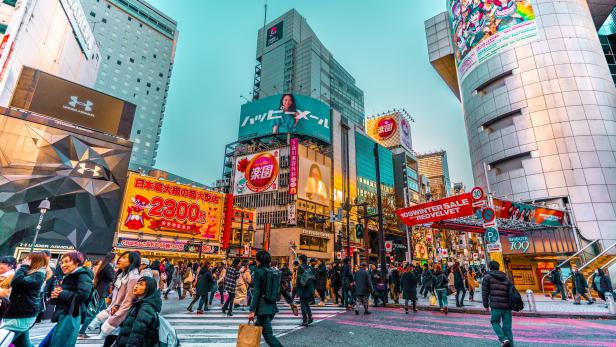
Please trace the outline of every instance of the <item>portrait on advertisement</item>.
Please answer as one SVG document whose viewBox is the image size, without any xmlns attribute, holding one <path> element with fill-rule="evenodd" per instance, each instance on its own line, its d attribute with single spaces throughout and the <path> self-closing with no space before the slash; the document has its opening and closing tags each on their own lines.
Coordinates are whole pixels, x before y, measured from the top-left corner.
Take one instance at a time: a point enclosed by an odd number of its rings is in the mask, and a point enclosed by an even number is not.
<svg viewBox="0 0 616 347">
<path fill-rule="evenodd" d="M 283 133 L 290 132 L 295 132 L 300 119 L 301 118 L 297 108 L 294 96 L 291 94 L 283 94 L 280 101 L 280 105 L 279 109 L 283 112 L 281 118 L 276 119 L 273 126 L 272 131 L 273 134 Z"/>
<path fill-rule="evenodd" d="M 299 176 L 300 192 L 299 197 L 309 201 L 324 205 L 329 205 L 330 197 L 330 187 L 329 189 L 330 175 L 329 168 L 306 158 L 300 157 L 300 165 Z"/>
</svg>

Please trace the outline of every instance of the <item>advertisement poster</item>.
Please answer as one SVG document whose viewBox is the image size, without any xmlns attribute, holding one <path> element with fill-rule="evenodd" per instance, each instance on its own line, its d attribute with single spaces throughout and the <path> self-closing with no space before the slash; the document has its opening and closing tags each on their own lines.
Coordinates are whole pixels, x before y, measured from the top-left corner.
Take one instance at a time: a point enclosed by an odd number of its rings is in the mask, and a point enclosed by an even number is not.
<svg viewBox="0 0 616 347">
<path fill-rule="evenodd" d="M 563 224 L 565 211 L 551 209 L 515 202 L 493 199 L 494 207 L 498 218 L 516 220 L 530 222 L 548 226 L 562 226 Z"/>
<path fill-rule="evenodd" d="M 179 234 L 202 239 L 218 240 L 223 214 L 224 198 L 222 194 L 215 192 L 143 176 L 130 172 L 121 211 L 121 218 L 119 227 L 120 231 L 155 234 L 171 233 L 175 235 Z"/>
<path fill-rule="evenodd" d="M 532 265 L 528 264 L 511 264 L 510 268 L 515 285 L 526 286 L 535 286 L 536 283 Z"/>
<path fill-rule="evenodd" d="M 299 161 L 299 192 L 298 197 L 305 200 L 319 204 L 328 206 L 331 198 L 330 189 L 331 176 L 329 167 L 306 158 L 300 156 Z"/>
<path fill-rule="evenodd" d="M 238 135 L 239 141 L 267 135 L 289 133 L 307 135 L 331 144 L 331 129 L 330 125 L 331 119 L 329 106 L 318 100 L 306 96 L 290 94 L 276 95 L 256 100 L 242 105 Z"/>
<path fill-rule="evenodd" d="M 461 82 L 475 68 L 492 57 L 514 46 L 531 40 L 538 36 L 537 26 L 535 22 L 535 16 L 530 0 L 449 0 L 448 5 L 453 38 L 454 52 L 458 70 L 458 77 Z"/>
<path fill-rule="evenodd" d="M 292 138 L 290 142 L 289 167 L 289 194 L 293 195 L 297 194 L 298 186 L 298 148 L 299 140 L 296 138 Z"/>
<path fill-rule="evenodd" d="M 269 46 L 280 40 L 283 36 L 283 21 L 281 21 L 267 30 L 267 35 L 266 46 Z"/>
<path fill-rule="evenodd" d="M 146 250 L 167 251 L 184 252 L 184 247 L 188 242 L 175 242 L 167 241 L 147 240 L 143 240 L 124 238 L 119 238 L 115 247 L 122 248 L 139 249 Z M 203 244 L 202 249 L 202 254 L 217 254 L 220 246 Z M 196 244 L 197 248 L 193 253 L 199 253 L 198 247 L 201 245 Z"/>
<path fill-rule="evenodd" d="M 234 183 L 234 195 L 243 195 L 278 190 L 279 186 L 278 180 L 279 166 L 279 150 L 273 150 L 245 156 L 238 157 L 236 161 Z"/>
<path fill-rule="evenodd" d="M 406 226 L 411 226 L 462 217 L 473 215 L 472 203 L 473 199 L 471 192 L 442 199 L 397 210 L 396 213 Z"/>
<path fill-rule="evenodd" d="M 368 135 L 385 147 L 390 147 L 403 146 L 409 150 L 412 150 L 412 146 L 410 124 L 408 120 L 398 112 L 394 112 L 392 113 L 367 119 L 366 124 L 366 128 Z"/>
</svg>

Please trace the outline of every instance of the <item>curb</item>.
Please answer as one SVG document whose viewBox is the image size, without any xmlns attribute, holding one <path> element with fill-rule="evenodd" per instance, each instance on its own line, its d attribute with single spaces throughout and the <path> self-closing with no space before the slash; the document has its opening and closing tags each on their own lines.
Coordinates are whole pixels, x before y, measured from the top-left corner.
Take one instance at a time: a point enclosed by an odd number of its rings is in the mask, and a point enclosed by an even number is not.
<svg viewBox="0 0 616 347">
<path fill-rule="evenodd" d="M 512 312 L 512 315 L 516 317 L 525 317 L 558 318 L 588 319 L 594 320 L 616 320 L 616 315 L 611 315 L 608 313 L 589 313 L 567 312 L 537 312 L 521 311 L 519 312 Z M 459 313 L 481 315 L 489 316 L 489 314 L 480 309 L 469 309 L 453 307 L 449 307 L 448 312 L 453 313 Z M 439 306 L 416 305 L 418 310 L 426 311 L 439 312 Z M 387 307 L 394 308 L 403 308 L 405 305 L 397 304 L 387 304 Z"/>
</svg>

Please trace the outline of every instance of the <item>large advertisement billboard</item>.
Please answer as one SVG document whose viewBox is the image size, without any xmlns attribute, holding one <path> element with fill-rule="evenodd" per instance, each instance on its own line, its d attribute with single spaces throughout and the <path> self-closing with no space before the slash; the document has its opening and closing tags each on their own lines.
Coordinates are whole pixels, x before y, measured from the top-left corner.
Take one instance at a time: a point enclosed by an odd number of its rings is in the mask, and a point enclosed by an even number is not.
<svg viewBox="0 0 616 347">
<path fill-rule="evenodd" d="M 299 161 L 299 192 L 298 197 L 302 199 L 323 205 L 329 206 L 331 198 L 331 189 L 330 184 L 331 180 L 331 176 L 329 167 L 306 158 L 300 156 Z"/>
<path fill-rule="evenodd" d="M 11 101 L 11 106 L 27 110 L 116 136 L 126 139 L 130 138 L 133 120 L 136 109 L 136 105 L 75 83 L 57 77 L 39 70 L 24 66 Z"/>
<path fill-rule="evenodd" d="M 402 146 L 412 151 L 412 145 L 410 125 L 409 121 L 399 112 L 394 112 L 392 113 L 370 118 L 366 122 L 366 130 L 370 137 L 371 137 L 382 145 L 389 148 L 391 147 Z"/>
<path fill-rule="evenodd" d="M 330 126 L 331 120 L 330 107 L 320 101 L 306 96 L 290 94 L 284 94 L 267 97 L 242 105 L 238 136 L 239 141 L 266 135 L 290 133 L 308 135 L 331 144 L 331 130 Z"/>
<path fill-rule="evenodd" d="M 243 195 L 278 190 L 279 186 L 278 180 L 279 168 L 279 150 L 274 150 L 239 157 L 236 159 L 233 190 L 233 195 Z"/>
<path fill-rule="evenodd" d="M 120 231 L 130 232 L 192 237 L 197 239 L 218 240 L 223 217 L 224 195 L 219 193 L 139 175 L 134 173 L 130 173 L 124 197 L 119 226 Z"/>
<path fill-rule="evenodd" d="M 513 46 L 527 41 L 538 36 L 537 26 L 535 22 L 535 16 L 530 0 L 449 0 L 448 7 L 451 24 L 455 58 L 458 70 L 458 76 L 461 82 L 475 68 L 492 57 Z"/>
<path fill-rule="evenodd" d="M 564 222 L 564 211 L 535 206 L 516 202 L 494 199 L 493 201 L 496 214 L 498 218 L 531 222 L 538 224 L 550 226 L 562 226 Z"/>
</svg>

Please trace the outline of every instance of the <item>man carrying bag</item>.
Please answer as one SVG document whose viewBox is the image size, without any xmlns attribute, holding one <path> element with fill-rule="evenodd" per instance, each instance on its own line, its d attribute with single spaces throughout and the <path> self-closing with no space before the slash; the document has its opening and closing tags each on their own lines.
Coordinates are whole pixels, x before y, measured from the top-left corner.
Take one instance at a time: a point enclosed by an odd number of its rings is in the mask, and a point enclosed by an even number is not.
<svg viewBox="0 0 616 347">
<path fill-rule="evenodd" d="M 260 346 L 260 333 L 262 332 L 265 341 L 269 346 L 276 347 L 281 347 L 282 345 L 278 339 L 274 336 L 271 323 L 278 310 L 276 302 L 280 296 L 281 284 L 281 275 L 280 271 L 271 269 L 270 265 L 271 261 L 271 257 L 269 253 L 265 251 L 259 251 L 256 255 L 257 267 L 254 272 L 253 277 L 253 294 L 250 306 L 249 322 L 254 320 L 256 315 L 256 326 L 244 325 L 240 327 L 237 346 Z M 243 335 L 249 335 L 252 340 L 250 344 L 240 344 L 244 337 Z M 257 335 L 255 330 L 261 330 Z M 255 334 L 257 336 L 256 341 L 254 338 Z"/>
</svg>

